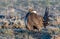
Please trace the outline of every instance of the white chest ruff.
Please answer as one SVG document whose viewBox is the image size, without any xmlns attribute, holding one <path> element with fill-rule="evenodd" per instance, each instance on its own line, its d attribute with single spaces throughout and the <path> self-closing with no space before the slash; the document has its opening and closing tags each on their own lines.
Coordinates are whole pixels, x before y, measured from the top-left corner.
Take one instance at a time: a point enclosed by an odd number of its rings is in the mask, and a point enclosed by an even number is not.
<svg viewBox="0 0 60 39">
<path fill-rule="evenodd" d="M 31 12 L 37 14 L 37 12 L 35 11 L 33 11 Z"/>
</svg>

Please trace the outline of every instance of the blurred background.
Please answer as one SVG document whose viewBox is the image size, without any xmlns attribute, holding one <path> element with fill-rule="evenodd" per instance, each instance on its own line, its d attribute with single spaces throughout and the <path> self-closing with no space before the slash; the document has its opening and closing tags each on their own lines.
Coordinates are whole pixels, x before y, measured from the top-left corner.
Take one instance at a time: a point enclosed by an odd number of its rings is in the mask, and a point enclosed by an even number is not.
<svg viewBox="0 0 60 39">
<path fill-rule="evenodd" d="M 38 15 L 44 16 L 45 13 L 45 10 L 47 5 L 49 7 L 49 13 L 48 14 L 50 18 L 49 18 L 50 19 L 49 22 L 50 22 L 50 24 L 52 24 L 52 25 L 47 27 L 48 30 L 48 33 L 46 29 L 46 32 L 44 32 L 43 33 L 41 32 L 41 33 L 29 33 L 29 36 L 28 33 L 24 33 L 23 34 L 18 31 L 21 31 L 19 29 L 15 31 L 15 30 L 12 29 L 0 29 L 0 32 L 1 34 L 0 34 L 0 39 L 60 39 L 60 0 L 0 0 L 0 27 L 2 24 L 1 24 L 1 14 L 3 17 L 6 16 L 7 18 L 3 19 L 3 21 L 5 21 L 8 22 L 7 20 L 8 16 L 16 16 L 19 17 L 19 19 L 22 19 L 22 21 L 21 20 L 19 20 L 21 22 L 21 24 L 24 24 L 24 23 L 23 21 L 26 14 L 27 14 L 29 8 L 33 8 L 35 10 L 36 10 Z M 56 34 L 58 33 L 59 36 L 56 36 L 56 38 L 54 38 Z M 16 22 L 11 20 L 11 21 L 9 20 L 9 22 Z M 52 38 L 51 38 L 51 34 L 52 34 Z M 53 32 L 52 30 L 54 30 Z M 11 31 L 10 33 L 9 31 Z M 15 32 L 17 32 L 16 34 Z M 41 34 L 41 35 L 38 35 Z M 55 26 L 53 27 L 53 26 Z M 53 29 L 51 30 L 51 29 Z M 57 32 L 55 33 L 55 32 Z M 52 27 L 51 26 L 52 26 Z M 43 30 L 44 31 L 44 30 Z M 52 33 L 51 33 L 52 32 Z M 40 36 L 41 36 L 41 37 Z M 40 38 L 39 38 L 40 37 Z"/>
<path fill-rule="evenodd" d="M 0 14 L 9 15 L 13 15 L 17 16 L 15 15 L 19 16 L 23 16 L 27 13 L 25 12 L 28 12 L 29 7 L 31 7 L 39 13 L 37 14 L 39 14 L 43 16 L 44 16 L 46 6 L 49 6 L 49 14 L 56 15 L 57 15 L 57 12 L 59 15 L 60 7 L 60 0 L 0 0 Z"/>
</svg>

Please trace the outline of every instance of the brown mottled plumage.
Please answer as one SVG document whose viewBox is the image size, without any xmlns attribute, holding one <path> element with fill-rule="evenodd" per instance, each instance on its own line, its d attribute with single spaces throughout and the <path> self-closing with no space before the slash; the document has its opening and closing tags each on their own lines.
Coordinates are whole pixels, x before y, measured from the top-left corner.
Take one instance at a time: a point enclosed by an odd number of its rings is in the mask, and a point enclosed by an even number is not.
<svg viewBox="0 0 60 39">
<path fill-rule="evenodd" d="M 29 30 L 34 30 L 32 29 L 36 28 L 40 31 L 43 25 L 43 17 L 38 15 L 34 13 L 32 13 L 28 16 L 27 27 Z"/>
</svg>

